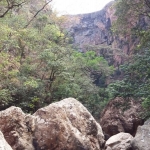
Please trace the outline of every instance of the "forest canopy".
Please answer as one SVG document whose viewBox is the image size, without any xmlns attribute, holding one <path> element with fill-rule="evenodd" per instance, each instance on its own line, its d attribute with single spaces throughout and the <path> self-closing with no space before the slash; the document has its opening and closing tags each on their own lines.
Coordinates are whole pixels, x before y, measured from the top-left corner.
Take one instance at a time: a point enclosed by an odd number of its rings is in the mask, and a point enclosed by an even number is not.
<svg viewBox="0 0 150 150">
<path fill-rule="evenodd" d="M 31 113 L 44 106 L 67 97 L 73 97 L 81 101 L 91 111 L 93 115 L 97 115 L 106 102 L 107 98 L 105 88 L 105 80 L 109 75 L 113 73 L 113 67 L 108 65 L 107 61 L 103 57 L 99 56 L 91 49 L 85 53 L 81 53 L 72 48 L 71 39 L 64 29 L 63 30 L 58 22 L 65 20 L 60 17 L 57 17 L 55 13 L 48 7 L 42 7 L 47 4 L 38 3 L 36 7 L 30 8 L 31 4 L 37 2 L 31 1 L 19 1 L 15 0 L 13 1 L 0 1 L 2 7 L 0 19 L 0 70 L 0 108 L 1 110 L 13 105 L 21 107 L 25 111 Z M 95 86 L 94 81 L 96 80 L 95 75 L 96 75 L 103 80 L 101 87 Z M 40 13 L 36 13 L 40 10 Z"/>
<path fill-rule="evenodd" d="M 150 104 L 150 68 L 149 70 L 150 61 L 149 54 L 150 56 L 149 44 L 150 30 L 149 26 L 150 22 L 150 2 L 147 0 L 116 0 L 114 4 L 116 19 L 113 23 L 111 31 L 114 37 L 122 36 L 133 41 L 136 41 L 136 45 L 129 54 L 129 57 L 125 63 L 119 68 L 122 78 L 118 80 L 114 79 L 113 82 L 109 80 L 109 86 L 107 81 L 114 75 L 114 67 L 110 66 L 105 58 L 97 54 L 92 46 L 85 52 L 80 52 L 75 48 L 73 46 L 72 38 L 62 26 L 63 22 L 65 23 L 66 19 L 65 16 L 58 17 L 56 13 L 52 11 L 48 4 L 52 1 L 43 2 L 45 1 L 21 0 L 22 1 L 14 0 L 1 0 L 0 3 L 1 8 L 0 11 L 0 79 L 0 109 L 2 110 L 12 105 L 19 106 L 25 111 L 31 113 L 44 106 L 67 97 L 74 97 L 83 103 L 95 117 L 97 117 L 109 100 L 116 97 L 123 97 L 127 100 L 132 97 L 140 101 L 146 110 L 145 117 L 150 116 L 149 112 Z"/>
</svg>

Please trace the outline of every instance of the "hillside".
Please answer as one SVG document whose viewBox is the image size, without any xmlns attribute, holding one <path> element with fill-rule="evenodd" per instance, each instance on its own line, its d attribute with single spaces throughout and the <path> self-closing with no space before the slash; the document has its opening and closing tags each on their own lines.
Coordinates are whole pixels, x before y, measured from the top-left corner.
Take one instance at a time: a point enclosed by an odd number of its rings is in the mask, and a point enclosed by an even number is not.
<svg viewBox="0 0 150 150">
<path fill-rule="evenodd" d="M 74 15 L 67 15 L 58 17 L 56 12 L 51 11 L 50 1 L 28 0 L 1 0 L 0 3 L 0 131 L 0 149 L 21 150 L 25 149 L 32 150 L 109 150 L 115 150 L 119 149 L 126 150 L 134 150 L 138 147 L 139 150 L 148 150 L 149 146 L 149 120 L 143 125 L 144 121 L 150 117 L 150 45 L 150 18 L 149 14 L 150 10 L 150 2 L 146 0 L 136 1 L 138 0 L 117 0 L 108 4 L 104 9 L 93 13 Z"/>
<path fill-rule="evenodd" d="M 129 8 L 134 4 L 117 1 L 109 3 L 105 8 L 97 12 L 92 13 L 57 17 L 57 14 L 52 11 L 48 1 L 25 1 L 21 1 L 14 4 L 10 1 L 13 7 L 9 7 L 2 0 L 1 19 L 0 47 L 1 53 L 1 74 L 0 78 L 1 92 L 1 110 L 13 104 L 21 107 L 28 112 L 36 110 L 40 107 L 53 102 L 70 96 L 78 99 L 82 101 L 83 98 L 87 99 L 84 103 L 94 115 L 98 115 L 109 100 L 118 96 L 129 97 L 135 97 L 138 99 L 146 97 L 144 105 L 147 105 L 147 95 L 149 84 L 149 70 L 147 66 L 149 62 L 147 51 L 149 34 L 149 17 L 141 13 L 137 14 L 135 9 Z M 142 2 L 136 6 L 141 4 L 148 13 L 149 9 L 145 3 Z M 124 16 L 122 10 L 127 13 Z M 135 88 L 140 86 L 139 91 Z M 132 11 L 132 16 L 130 17 Z"/>
</svg>

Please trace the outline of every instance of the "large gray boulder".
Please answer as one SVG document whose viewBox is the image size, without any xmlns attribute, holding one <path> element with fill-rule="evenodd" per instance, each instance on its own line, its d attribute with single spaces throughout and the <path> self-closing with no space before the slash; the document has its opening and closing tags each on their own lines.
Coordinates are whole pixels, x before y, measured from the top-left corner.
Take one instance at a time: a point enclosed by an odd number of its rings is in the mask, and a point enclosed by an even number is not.
<svg viewBox="0 0 150 150">
<path fill-rule="evenodd" d="M 4 137 L 3 133 L 0 131 L 0 150 L 13 150 L 7 142 Z"/>
<path fill-rule="evenodd" d="M 26 114 L 18 107 L 11 107 L 5 110 L 0 112 L 0 129 L 4 135 L 5 139 L 14 150 L 101 150 L 104 144 L 104 137 L 100 126 L 88 111 L 81 103 L 76 100 L 72 98 L 68 98 L 56 103 L 51 104 L 48 106 L 40 109 L 32 115 Z"/>
<path fill-rule="evenodd" d="M 109 138 L 106 142 L 106 150 L 130 150 L 131 148 L 131 140 L 133 139 L 132 135 L 128 134 L 130 133 L 126 133 L 120 132 L 122 133 L 119 133 Z"/>
<path fill-rule="evenodd" d="M 132 141 L 132 146 L 134 150 L 150 150 L 150 119 L 146 121 L 143 126 L 140 126 L 138 127 L 136 135 Z"/>
</svg>

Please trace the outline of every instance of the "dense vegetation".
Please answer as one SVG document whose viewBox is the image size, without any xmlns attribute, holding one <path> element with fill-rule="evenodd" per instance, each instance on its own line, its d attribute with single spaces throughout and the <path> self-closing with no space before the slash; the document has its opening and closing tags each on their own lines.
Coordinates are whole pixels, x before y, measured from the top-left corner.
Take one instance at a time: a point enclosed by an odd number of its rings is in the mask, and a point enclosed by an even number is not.
<svg viewBox="0 0 150 150">
<path fill-rule="evenodd" d="M 96 116 L 102 108 L 108 98 L 105 89 L 105 80 L 113 71 L 113 67 L 109 66 L 107 62 L 103 57 L 97 56 L 95 52 L 91 49 L 85 53 L 81 53 L 73 49 L 71 43 L 71 38 L 67 36 L 66 31 L 61 28 L 61 24 L 64 19 L 63 17 L 57 17 L 55 13 L 50 10 L 50 8 L 44 8 L 36 17 L 32 18 L 38 11 L 37 7 L 30 9 L 31 3 L 26 2 L 25 4 L 20 1 L 14 1 L 16 4 L 20 2 L 22 7 L 14 6 L 4 15 L 6 9 L 7 12 L 7 4 L 4 0 L 0 1 L 3 10 L 1 11 L 0 28 L 0 93 L 0 108 L 1 110 L 13 105 L 21 107 L 25 112 L 33 112 L 41 107 L 68 97 L 73 97 L 79 100 Z M 99 87 L 94 84 L 95 80 L 101 78 L 104 80 Z"/>
<path fill-rule="evenodd" d="M 138 100 L 142 100 L 143 102 L 142 103 L 146 111 L 146 112 L 143 117 L 149 117 L 150 115 L 150 50 L 149 46 L 150 44 L 149 40 L 150 34 L 150 13 L 150 2 L 147 0 L 117 0 L 115 4 L 116 13 L 117 19 L 115 23 L 114 22 L 113 30 L 118 37 L 121 33 L 124 37 L 129 37 L 134 40 L 138 42 L 137 43 L 134 49 L 130 53 L 130 57 L 127 62 L 123 65 L 122 66 L 121 71 L 124 75 L 124 79 L 120 81 L 116 81 L 113 83 L 109 85 L 110 91 L 112 97 L 120 96 L 125 98 L 128 99 L 129 97 L 133 97 Z"/>
<path fill-rule="evenodd" d="M 13 105 L 21 107 L 25 112 L 33 112 L 39 108 L 67 97 L 73 97 L 81 101 L 92 113 L 96 117 L 98 117 L 99 113 L 110 99 L 119 96 L 123 97 L 127 99 L 133 97 L 138 100 L 141 100 L 146 112 L 144 117 L 150 116 L 149 112 L 150 106 L 150 57 L 149 41 L 150 33 L 149 27 L 150 21 L 150 2 L 147 0 L 116 0 L 114 7 L 115 7 L 117 19 L 114 23 L 112 29 L 114 36 L 123 36 L 138 42 L 134 49 L 134 50 L 130 52 L 128 61 L 122 66 L 120 71 L 123 78 L 122 80 L 114 81 L 107 88 L 106 81 L 114 71 L 113 67 L 108 65 L 108 63 L 102 56 L 98 56 L 91 46 L 86 53 L 81 53 L 74 49 L 72 45 L 72 40 L 62 26 L 63 22 L 65 22 L 65 17 L 58 17 L 47 5 L 50 1 L 46 3 L 43 1 L 35 1 L 1 0 L 0 3 L 1 7 L 0 14 L 0 91 L 0 108 L 1 110 Z"/>
</svg>

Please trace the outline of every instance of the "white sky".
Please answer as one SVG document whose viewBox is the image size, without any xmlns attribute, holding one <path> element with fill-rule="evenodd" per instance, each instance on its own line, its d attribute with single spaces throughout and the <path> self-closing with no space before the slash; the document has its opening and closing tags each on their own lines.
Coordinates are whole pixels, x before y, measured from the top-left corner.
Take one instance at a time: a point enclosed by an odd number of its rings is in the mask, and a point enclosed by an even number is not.
<svg viewBox="0 0 150 150">
<path fill-rule="evenodd" d="M 51 4 L 53 9 L 57 11 L 58 13 L 63 14 L 80 14 L 92 12 L 98 11 L 102 9 L 105 5 L 111 1 L 113 0 L 54 0 L 49 4 Z"/>
</svg>

